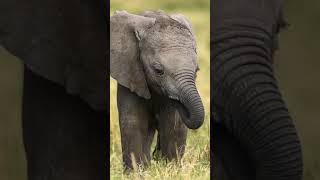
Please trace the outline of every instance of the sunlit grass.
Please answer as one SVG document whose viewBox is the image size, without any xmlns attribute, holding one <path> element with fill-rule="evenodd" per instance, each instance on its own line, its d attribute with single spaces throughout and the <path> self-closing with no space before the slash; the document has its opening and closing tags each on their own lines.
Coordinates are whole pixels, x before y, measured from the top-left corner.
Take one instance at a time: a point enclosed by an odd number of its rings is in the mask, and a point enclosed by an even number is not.
<svg viewBox="0 0 320 180">
<path fill-rule="evenodd" d="M 192 24 L 196 37 L 198 49 L 198 58 L 200 65 L 200 70 L 197 77 L 197 85 L 204 104 L 206 113 L 205 122 L 200 129 L 193 131 L 189 130 L 188 134 L 187 145 L 185 154 L 179 163 L 173 162 L 166 163 L 164 160 L 156 161 L 152 161 L 150 166 L 143 170 L 138 168 L 135 172 L 128 175 L 123 174 L 120 134 L 119 130 L 118 115 L 116 101 L 116 82 L 111 78 L 110 101 L 110 126 L 111 130 L 110 139 L 110 166 L 111 179 L 153 179 L 158 180 L 162 179 L 197 180 L 201 180 L 210 179 L 210 127 L 209 117 L 210 103 L 210 61 L 209 63 L 210 53 L 209 45 L 210 33 L 209 0 L 188 0 L 184 1 L 180 0 L 172 1 L 157 1 L 135 0 L 128 1 L 120 0 L 115 0 L 111 2 L 111 15 L 116 10 L 125 10 L 131 13 L 138 13 L 145 10 L 156 10 L 161 9 L 168 13 L 181 13 L 188 17 Z"/>
</svg>

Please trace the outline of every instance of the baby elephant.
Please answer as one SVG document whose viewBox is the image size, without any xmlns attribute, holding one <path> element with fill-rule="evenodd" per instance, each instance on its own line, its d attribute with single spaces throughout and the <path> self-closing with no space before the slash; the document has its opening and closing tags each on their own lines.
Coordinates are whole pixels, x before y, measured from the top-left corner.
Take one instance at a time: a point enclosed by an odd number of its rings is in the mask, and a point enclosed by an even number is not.
<svg viewBox="0 0 320 180">
<path fill-rule="evenodd" d="M 139 165 L 148 164 L 151 158 L 151 145 L 156 130 L 158 133 L 158 138 L 156 150 L 165 158 L 169 160 L 180 158 L 184 153 L 187 134 L 187 128 L 196 129 L 202 125 L 204 120 L 204 108 L 195 84 L 196 73 L 199 69 L 197 59 L 197 54 L 195 38 L 189 21 L 182 14 L 167 15 L 161 11 L 154 12 L 148 11 L 138 15 L 131 14 L 124 11 L 118 11 L 110 18 L 111 40 L 111 76 L 118 82 L 118 89 L 117 96 L 123 158 L 124 166 L 126 170 L 132 169 L 134 161 Z"/>
</svg>

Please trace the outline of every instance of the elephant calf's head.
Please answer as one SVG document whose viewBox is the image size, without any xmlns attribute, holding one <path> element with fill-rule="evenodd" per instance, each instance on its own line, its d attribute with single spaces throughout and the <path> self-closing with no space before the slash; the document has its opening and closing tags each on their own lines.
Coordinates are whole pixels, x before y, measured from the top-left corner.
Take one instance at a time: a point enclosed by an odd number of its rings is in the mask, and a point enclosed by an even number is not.
<svg viewBox="0 0 320 180">
<path fill-rule="evenodd" d="M 161 12 L 146 12 L 141 15 L 136 15 L 130 14 L 124 11 L 114 13 L 110 20 L 111 32 L 111 76 L 116 79 L 118 83 L 140 96 L 147 99 L 151 98 L 151 91 L 168 97 L 175 102 L 184 121 L 187 127 L 194 129 L 202 125 L 204 117 L 204 110 L 202 102 L 195 85 L 195 79 L 198 68 L 195 38 L 191 29 L 191 25 L 185 16 L 178 14 L 169 16 Z"/>
</svg>

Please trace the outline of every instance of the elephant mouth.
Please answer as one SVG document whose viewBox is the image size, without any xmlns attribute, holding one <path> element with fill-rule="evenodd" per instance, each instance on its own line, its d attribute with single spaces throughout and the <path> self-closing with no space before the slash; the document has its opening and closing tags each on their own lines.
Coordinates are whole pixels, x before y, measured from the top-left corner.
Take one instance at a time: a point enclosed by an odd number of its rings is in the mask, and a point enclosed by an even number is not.
<svg viewBox="0 0 320 180">
<path fill-rule="evenodd" d="M 184 104 L 180 102 L 181 101 L 177 98 L 174 98 L 170 97 L 170 100 L 173 102 L 174 106 L 178 111 L 182 119 L 189 119 L 190 117 L 190 113 Z"/>
<path fill-rule="evenodd" d="M 204 120 L 204 110 L 202 102 L 197 90 L 193 83 L 193 88 L 182 91 L 180 96 L 169 96 L 170 100 L 172 100 L 173 104 L 173 108 L 175 108 L 178 112 L 183 123 L 190 129 L 197 129 L 203 124 Z"/>
</svg>

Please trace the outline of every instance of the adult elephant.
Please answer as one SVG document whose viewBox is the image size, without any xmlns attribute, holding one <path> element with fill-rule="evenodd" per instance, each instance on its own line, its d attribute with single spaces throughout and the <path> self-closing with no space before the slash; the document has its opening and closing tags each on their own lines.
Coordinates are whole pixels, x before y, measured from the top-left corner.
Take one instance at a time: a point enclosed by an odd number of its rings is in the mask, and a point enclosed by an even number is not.
<svg viewBox="0 0 320 180">
<path fill-rule="evenodd" d="M 118 11 L 110 18 L 111 34 L 111 76 L 117 80 L 118 84 L 118 106 L 124 167 L 128 170 L 134 166 L 132 156 L 133 154 L 137 164 L 145 164 L 150 162 L 150 150 L 155 131 L 158 131 L 158 142 L 156 150 L 169 160 L 176 159 L 182 156 L 185 148 L 187 133 L 187 128 L 196 129 L 200 127 L 204 120 L 204 108 L 195 84 L 196 73 L 198 69 L 197 55 L 195 38 L 190 24 L 186 17 L 180 14 L 176 14 L 170 16 L 161 11 L 155 12 L 148 11 L 138 15 L 131 14 L 124 11 Z"/>
<path fill-rule="evenodd" d="M 211 33 L 211 73 L 212 77 L 211 92 L 212 97 L 213 139 L 213 164 L 214 168 L 213 175 L 216 179 L 259 180 L 302 180 L 302 155 L 300 142 L 296 130 L 280 92 L 274 74 L 272 66 L 273 62 L 273 54 L 276 48 L 276 41 L 278 32 L 284 25 L 282 8 L 283 4 L 281 0 L 212 0 Z"/>
<path fill-rule="evenodd" d="M 0 44 L 12 54 L 18 57 L 24 64 L 23 107 L 22 111 L 23 131 L 23 137 L 26 153 L 28 178 L 32 180 L 96 180 L 106 178 L 105 166 L 108 162 L 106 156 L 107 149 L 106 138 L 107 109 L 108 83 L 108 39 L 109 29 L 106 17 L 108 8 L 106 1 L 48 0 L 44 1 L 2 0 L 0 8 Z"/>
</svg>

